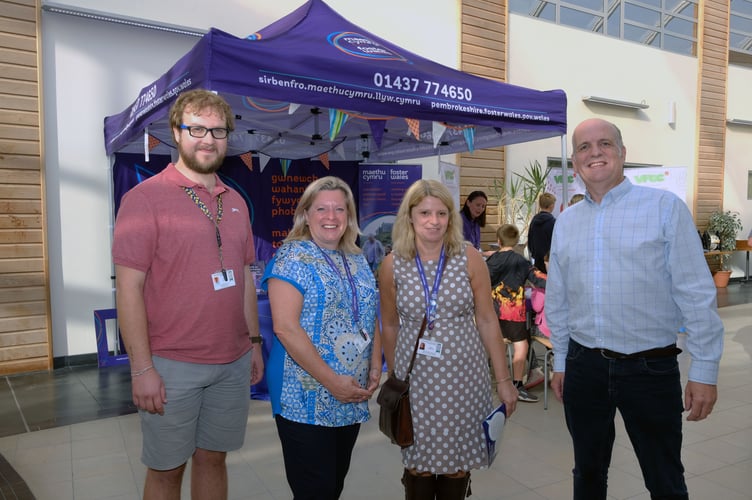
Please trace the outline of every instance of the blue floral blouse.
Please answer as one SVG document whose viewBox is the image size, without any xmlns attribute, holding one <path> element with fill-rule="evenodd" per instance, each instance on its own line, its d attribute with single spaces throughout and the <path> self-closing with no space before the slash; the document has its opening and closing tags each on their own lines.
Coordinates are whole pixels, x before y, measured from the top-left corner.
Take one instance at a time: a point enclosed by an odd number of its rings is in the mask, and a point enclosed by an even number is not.
<svg viewBox="0 0 752 500">
<path fill-rule="evenodd" d="M 359 324 L 355 324 L 351 288 L 340 252 L 320 248 L 311 241 L 290 241 L 281 246 L 267 266 L 262 282 L 262 289 L 267 290 L 269 278 L 280 279 L 294 286 L 304 296 L 300 323 L 323 359 L 336 373 L 354 376 L 363 387 L 367 386 L 373 342 L 374 327 L 379 299 L 374 276 L 363 254 L 345 254 L 355 287 L 359 312 Z M 292 359 L 275 336 L 266 367 L 266 376 L 273 413 L 295 422 L 332 427 L 365 422 L 370 418 L 367 401 L 359 403 L 341 403 L 326 389 Z M 370 338 L 367 348 L 359 353 L 356 342 L 361 328 Z M 324 256 L 324 251 L 336 267 L 336 272 Z"/>
</svg>

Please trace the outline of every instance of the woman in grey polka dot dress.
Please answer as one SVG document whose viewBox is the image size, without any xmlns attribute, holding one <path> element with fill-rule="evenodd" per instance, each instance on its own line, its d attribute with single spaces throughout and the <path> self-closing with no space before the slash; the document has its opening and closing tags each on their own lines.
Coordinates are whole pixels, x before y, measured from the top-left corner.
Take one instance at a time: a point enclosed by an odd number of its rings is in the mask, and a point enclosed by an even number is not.
<svg viewBox="0 0 752 500">
<path fill-rule="evenodd" d="M 490 358 L 496 375 L 499 400 L 506 402 L 509 416 L 516 408 L 517 392 L 509 376 L 501 334 L 492 303 L 488 271 L 481 254 L 462 240 L 462 225 L 449 191 L 440 182 L 422 179 L 411 186 L 404 196 L 393 227 L 393 252 L 383 260 L 379 275 L 383 346 L 388 369 L 404 379 L 424 315 L 427 323 L 410 378 L 410 398 L 414 432 L 414 444 L 402 449 L 403 477 L 407 499 L 462 499 L 469 493 L 470 470 L 486 467 L 488 459 L 481 423 L 493 407 L 487 358 Z"/>
</svg>

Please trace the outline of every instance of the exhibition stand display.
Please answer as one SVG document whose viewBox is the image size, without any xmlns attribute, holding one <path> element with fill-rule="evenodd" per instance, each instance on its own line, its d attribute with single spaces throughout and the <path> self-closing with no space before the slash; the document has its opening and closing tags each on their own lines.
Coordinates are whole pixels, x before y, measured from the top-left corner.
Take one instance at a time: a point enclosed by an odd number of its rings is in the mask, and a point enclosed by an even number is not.
<svg viewBox="0 0 752 500">
<path fill-rule="evenodd" d="M 167 112 L 180 93 L 197 87 L 215 91 L 228 101 L 236 115 L 236 129 L 228 139 L 228 155 L 263 155 L 269 158 L 300 159 L 331 155 L 332 160 L 392 161 L 470 151 L 566 135 L 566 95 L 562 90 L 538 91 L 475 76 L 420 57 L 351 23 L 320 0 L 310 0 L 297 10 L 244 39 L 213 28 L 162 76 L 143 88 L 131 105 L 118 114 L 105 118 L 105 145 L 108 156 L 116 152 L 170 153 L 172 141 Z"/>
<path fill-rule="evenodd" d="M 561 90 L 538 91 L 472 75 L 440 64 L 410 52 L 351 23 L 320 0 L 309 0 L 295 11 L 244 39 L 213 28 L 157 80 L 145 86 L 130 106 L 118 114 L 105 118 L 104 134 L 106 154 L 142 154 L 146 163 L 151 155 L 170 155 L 174 149 L 168 119 L 169 110 L 180 92 L 198 88 L 215 91 L 229 103 L 235 115 L 236 128 L 228 138 L 228 157 L 238 157 L 251 170 L 258 164 L 262 172 L 270 158 L 279 160 L 280 175 L 285 177 L 291 160 L 317 160 L 329 168 L 329 161 L 386 162 L 458 153 L 561 136 L 563 153 L 565 149 L 567 95 Z M 268 299 L 259 294 L 259 315 L 265 355 L 271 347 L 273 335 Z M 266 385 L 264 380 L 250 389 L 253 398 L 266 398 Z M 104 363 L 112 350 L 105 344 Z"/>
</svg>

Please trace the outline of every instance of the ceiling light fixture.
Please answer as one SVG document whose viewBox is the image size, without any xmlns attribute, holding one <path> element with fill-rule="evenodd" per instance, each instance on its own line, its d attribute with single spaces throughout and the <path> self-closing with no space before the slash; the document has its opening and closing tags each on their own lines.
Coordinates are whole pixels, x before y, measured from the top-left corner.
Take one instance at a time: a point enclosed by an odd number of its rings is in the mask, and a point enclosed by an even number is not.
<svg viewBox="0 0 752 500">
<path fill-rule="evenodd" d="M 645 109 L 649 108 L 649 105 L 643 101 L 638 103 L 628 101 L 596 96 L 583 96 L 582 100 L 586 102 L 609 105 L 623 107 L 633 109 Z"/>
<path fill-rule="evenodd" d="M 727 119 L 727 124 L 735 125 L 748 126 L 752 126 L 752 120 L 748 120 L 733 118 L 729 119 Z"/>
</svg>

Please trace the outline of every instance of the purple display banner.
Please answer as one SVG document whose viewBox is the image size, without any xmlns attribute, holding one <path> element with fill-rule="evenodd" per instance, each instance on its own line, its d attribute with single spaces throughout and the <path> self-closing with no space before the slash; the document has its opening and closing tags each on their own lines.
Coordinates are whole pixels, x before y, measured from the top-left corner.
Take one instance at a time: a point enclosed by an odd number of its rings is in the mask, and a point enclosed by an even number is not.
<svg viewBox="0 0 752 500">
<path fill-rule="evenodd" d="M 360 166 L 358 174 L 359 194 L 359 223 L 362 233 L 366 235 L 372 234 L 386 246 L 392 243 L 391 237 L 392 227 L 394 220 L 405 192 L 414 182 L 422 178 L 422 165 L 379 165 L 369 164 Z"/>
<path fill-rule="evenodd" d="M 239 157 L 227 157 L 218 174 L 223 182 L 240 193 L 248 205 L 254 237 L 257 261 L 263 263 L 271 259 L 274 252 L 281 244 L 292 226 L 293 216 L 298 201 L 303 191 L 310 182 L 323 176 L 332 175 L 342 178 L 351 188 L 357 203 L 358 197 L 358 164 L 350 162 L 330 162 L 328 170 L 320 161 L 304 160 L 291 161 L 285 175 L 278 160 L 271 159 L 262 173 L 259 168 L 258 159 L 254 157 L 251 168 Z M 139 154 L 116 153 L 113 169 L 114 197 L 115 214 L 117 214 L 123 194 L 134 186 L 164 169 L 170 162 L 170 155 L 150 155 L 150 162 L 144 162 L 144 156 Z"/>
</svg>

